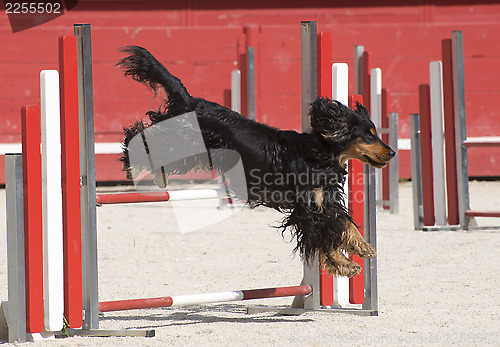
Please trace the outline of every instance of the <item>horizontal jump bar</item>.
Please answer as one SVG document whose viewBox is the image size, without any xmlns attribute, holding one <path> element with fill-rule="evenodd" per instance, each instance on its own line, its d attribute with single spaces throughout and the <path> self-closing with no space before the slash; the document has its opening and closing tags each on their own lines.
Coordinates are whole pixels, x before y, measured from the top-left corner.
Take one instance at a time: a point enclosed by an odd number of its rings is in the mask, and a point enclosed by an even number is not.
<svg viewBox="0 0 500 347">
<path fill-rule="evenodd" d="M 500 217 L 500 211 L 477 211 L 468 210 L 464 213 L 468 216 L 471 217 Z"/>
<path fill-rule="evenodd" d="M 104 312 L 139 309 L 177 306 L 236 301 L 293 296 L 310 294 L 313 288 L 309 285 L 301 285 L 299 286 L 281 287 L 245 290 L 213 293 L 209 293 L 177 296 L 153 298 L 123 300 L 117 301 L 108 301 L 99 303 L 99 311 Z"/>
<path fill-rule="evenodd" d="M 469 140 L 464 141 L 463 144 L 466 148 L 474 148 L 493 147 L 500 147 L 500 141 L 498 140 L 480 140 L 482 141 L 476 140 L 478 141 L 467 139 Z"/>
<path fill-rule="evenodd" d="M 112 193 L 96 194 L 96 202 L 99 204 L 115 204 L 138 203 L 151 202 L 174 201 L 188 200 L 211 199 L 226 196 L 226 192 L 225 189 L 195 189 L 191 190 L 181 190 L 165 192 L 136 192 Z"/>
</svg>

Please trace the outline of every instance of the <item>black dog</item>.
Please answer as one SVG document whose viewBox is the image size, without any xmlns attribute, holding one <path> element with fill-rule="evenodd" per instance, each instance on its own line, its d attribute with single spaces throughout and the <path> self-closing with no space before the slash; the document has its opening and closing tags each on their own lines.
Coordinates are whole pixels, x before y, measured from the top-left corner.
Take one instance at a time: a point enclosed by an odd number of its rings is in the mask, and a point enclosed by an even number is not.
<svg viewBox="0 0 500 347">
<path fill-rule="evenodd" d="M 223 149 L 236 151 L 241 158 L 246 180 L 245 198 L 250 205 L 263 205 L 278 210 L 286 215 L 281 224 L 282 232 L 289 228 L 297 242 L 296 249 L 305 261 L 310 261 L 317 253 L 330 274 L 353 277 L 362 270 L 359 266 L 344 256 L 341 250 L 364 257 L 375 257 L 375 250 L 362 238 L 345 205 L 343 187 L 346 173 L 345 162 L 349 159 L 357 159 L 376 168 L 382 168 L 396 153 L 380 140 L 365 108 L 359 103 L 355 112 L 335 100 L 320 97 L 312 103 L 310 111 L 312 133 L 279 130 L 251 120 L 221 105 L 191 96 L 179 79 L 175 77 L 145 49 L 137 46 L 130 46 L 122 50 L 130 55 L 118 63 L 126 75 L 148 86 L 156 92 L 159 86 L 163 87 L 167 95 L 165 105 L 158 111 L 149 111 L 150 124 L 139 121 L 125 130 L 123 166 L 130 180 L 144 169 L 154 173 L 156 185 L 165 187 L 170 174 L 182 174 L 198 167 L 223 171 L 231 160 L 209 160 L 197 155 L 179 160 L 160 168 L 151 167 L 146 161 L 132 168 L 130 158 L 134 154 L 129 142 L 137 135 L 144 137 L 144 130 L 152 131 L 161 122 L 189 112 L 195 112 L 206 148 L 213 152 Z M 180 130 L 188 135 L 189 131 Z"/>
</svg>

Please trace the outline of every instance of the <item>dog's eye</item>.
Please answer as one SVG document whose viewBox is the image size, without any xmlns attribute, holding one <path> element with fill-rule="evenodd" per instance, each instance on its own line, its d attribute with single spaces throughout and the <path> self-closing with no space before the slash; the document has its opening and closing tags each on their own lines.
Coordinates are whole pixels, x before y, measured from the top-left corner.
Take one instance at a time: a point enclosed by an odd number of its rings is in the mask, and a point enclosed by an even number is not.
<svg viewBox="0 0 500 347">
<path fill-rule="evenodd" d="M 376 136 L 371 133 L 368 133 L 365 137 L 365 141 L 368 143 L 372 143 L 376 141 Z"/>
</svg>

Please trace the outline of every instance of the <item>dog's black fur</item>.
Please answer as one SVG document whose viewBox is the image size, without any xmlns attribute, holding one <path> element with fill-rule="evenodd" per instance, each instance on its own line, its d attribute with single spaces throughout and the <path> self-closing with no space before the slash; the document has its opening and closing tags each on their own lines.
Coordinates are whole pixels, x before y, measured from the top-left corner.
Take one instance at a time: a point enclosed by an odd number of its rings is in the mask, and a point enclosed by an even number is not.
<svg viewBox="0 0 500 347">
<path fill-rule="evenodd" d="M 194 156 L 180 160 L 156 170 L 150 167 L 146 161 L 138 167 L 131 167 L 129 156 L 134 149 L 128 146 L 131 140 L 146 129 L 154 130 L 155 124 L 192 111 L 196 114 L 206 148 L 213 153 L 220 149 L 235 150 L 241 158 L 247 183 L 247 202 L 251 205 L 264 205 L 283 212 L 285 216 L 281 225 L 282 231 L 290 229 L 297 242 L 296 249 L 305 260 L 311 260 L 318 252 L 330 273 L 351 276 L 357 274 L 360 269 L 336 253 L 340 248 L 366 256 L 374 256 L 374 251 L 368 244 L 361 252 L 355 244 L 364 242 L 357 239 L 353 233 L 353 222 L 345 205 L 343 186 L 346 174 L 345 160 L 355 158 L 375 167 L 383 167 L 396 153 L 380 140 L 365 108 L 359 103 L 355 112 L 335 100 L 320 97 L 312 103 L 310 111 L 312 133 L 300 133 L 280 130 L 251 120 L 219 104 L 191 96 L 178 78 L 174 76 L 144 48 L 131 46 L 122 50 L 130 55 L 118 63 L 126 75 L 148 86 L 156 92 L 161 85 L 168 96 L 161 110 L 147 112 L 151 123 L 139 121 L 124 130 L 125 137 L 123 145 L 123 167 L 131 179 L 144 169 L 155 173 L 155 182 L 161 187 L 166 186 L 166 178 L 172 174 L 183 174 L 197 167 L 224 171 L 228 162 L 227 158 L 219 160 L 206 160 L 207 156 Z M 180 131 L 189 133 L 189 125 Z M 348 241 L 354 237 L 356 243 Z"/>
</svg>

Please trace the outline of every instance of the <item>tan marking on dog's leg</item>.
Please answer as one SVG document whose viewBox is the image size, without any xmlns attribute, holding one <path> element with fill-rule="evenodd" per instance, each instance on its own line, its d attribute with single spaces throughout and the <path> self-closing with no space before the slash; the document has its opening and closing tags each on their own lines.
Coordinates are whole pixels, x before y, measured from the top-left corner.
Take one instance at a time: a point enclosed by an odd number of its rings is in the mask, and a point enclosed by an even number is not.
<svg viewBox="0 0 500 347">
<path fill-rule="evenodd" d="M 336 249 L 326 255 L 322 255 L 321 258 L 324 263 L 324 267 L 328 272 L 331 277 L 331 275 L 351 277 L 355 276 L 360 273 L 362 269 L 359 265 L 354 262 L 350 260 L 344 255 L 340 249 Z"/>
<path fill-rule="evenodd" d="M 324 194 L 322 188 L 316 188 L 314 195 L 315 204 L 317 205 L 321 213 L 323 210 L 323 204 Z"/>
<path fill-rule="evenodd" d="M 343 234 L 341 244 L 341 248 L 346 250 L 349 254 L 357 254 L 363 258 L 370 257 L 375 257 L 376 253 L 375 249 L 367 242 L 366 242 L 356 226 L 352 223 L 348 222 L 349 224 Z"/>
</svg>

